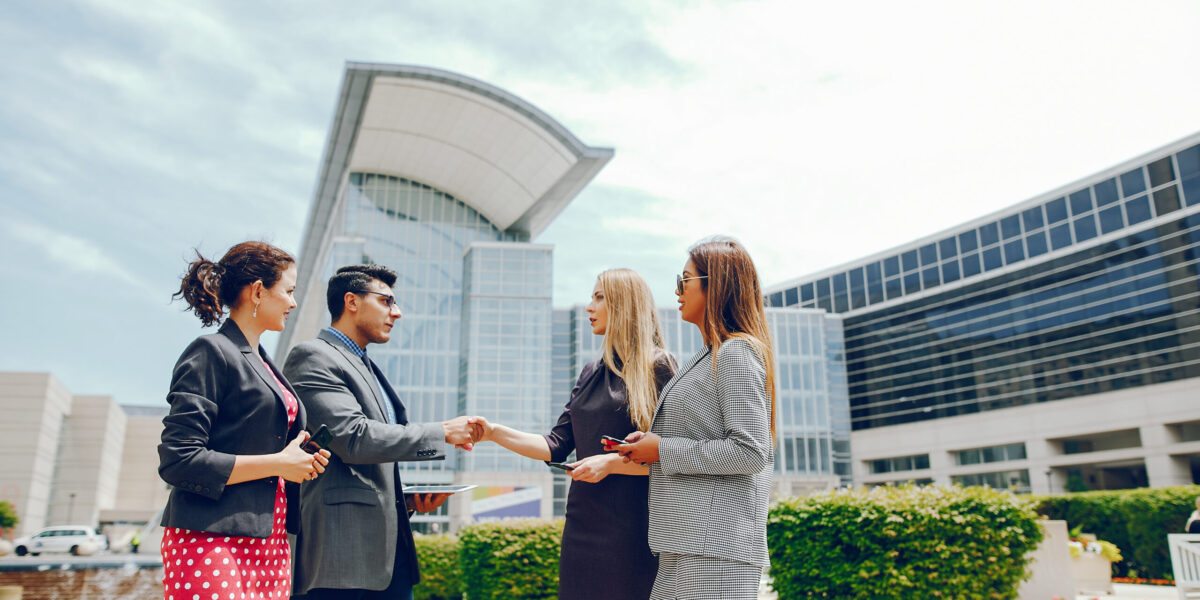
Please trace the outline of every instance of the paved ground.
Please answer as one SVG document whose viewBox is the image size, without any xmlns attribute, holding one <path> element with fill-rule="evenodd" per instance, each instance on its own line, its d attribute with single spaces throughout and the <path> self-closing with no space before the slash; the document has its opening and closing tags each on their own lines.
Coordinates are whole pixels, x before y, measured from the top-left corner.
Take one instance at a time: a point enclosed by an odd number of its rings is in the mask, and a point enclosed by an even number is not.
<svg viewBox="0 0 1200 600">
<path fill-rule="evenodd" d="M 1075 600 L 1156 600 L 1177 599 L 1177 593 L 1175 587 L 1137 585 L 1125 584 L 1113 584 L 1114 591 L 1113 595 L 1080 595 Z M 778 600 L 773 592 L 766 591 L 765 588 L 760 588 L 759 600 Z"/>
</svg>

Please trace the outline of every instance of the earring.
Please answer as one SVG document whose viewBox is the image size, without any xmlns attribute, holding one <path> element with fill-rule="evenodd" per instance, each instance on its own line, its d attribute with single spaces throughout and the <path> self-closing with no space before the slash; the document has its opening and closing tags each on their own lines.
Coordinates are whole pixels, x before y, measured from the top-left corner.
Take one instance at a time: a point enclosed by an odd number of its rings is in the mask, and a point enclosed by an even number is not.
<svg viewBox="0 0 1200 600">
<path fill-rule="evenodd" d="M 258 305 L 256 302 L 252 316 L 252 318 L 256 318 L 257 317 L 257 313 Z"/>
</svg>

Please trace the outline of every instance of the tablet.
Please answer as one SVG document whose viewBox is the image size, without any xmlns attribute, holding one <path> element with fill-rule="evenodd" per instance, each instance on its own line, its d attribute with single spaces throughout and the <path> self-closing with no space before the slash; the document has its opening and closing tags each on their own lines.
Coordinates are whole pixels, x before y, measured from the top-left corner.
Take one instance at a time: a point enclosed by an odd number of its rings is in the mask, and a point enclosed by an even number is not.
<svg viewBox="0 0 1200 600">
<path fill-rule="evenodd" d="M 420 484 L 422 485 L 403 486 L 403 494 L 452 494 L 473 489 L 477 485 L 443 484 Z"/>
</svg>

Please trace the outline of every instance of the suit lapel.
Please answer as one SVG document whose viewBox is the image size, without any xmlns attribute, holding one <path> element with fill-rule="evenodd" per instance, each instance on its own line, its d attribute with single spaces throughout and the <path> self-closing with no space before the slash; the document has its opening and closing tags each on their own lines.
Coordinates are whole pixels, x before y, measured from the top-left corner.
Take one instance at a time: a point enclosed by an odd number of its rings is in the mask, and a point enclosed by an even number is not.
<svg viewBox="0 0 1200 600">
<path fill-rule="evenodd" d="M 282 392 L 271 374 L 267 372 L 267 368 L 262 357 L 253 351 L 240 329 L 232 319 L 227 319 L 218 331 L 237 345 L 243 357 L 250 365 L 252 369 L 260 378 L 266 386 L 275 396 L 282 405 L 283 401 Z"/>
<path fill-rule="evenodd" d="M 319 333 L 318 338 L 332 346 L 337 353 L 348 362 L 352 369 L 362 378 L 362 382 L 370 392 L 380 416 L 378 420 L 386 421 L 387 412 L 382 403 L 384 401 L 380 396 L 379 383 L 372 381 L 376 376 L 369 371 L 365 362 L 357 356 L 341 341 L 323 330 Z"/>
<path fill-rule="evenodd" d="M 685 374 L 689 371 L 703 358 L 709 354 L 710 349 L 706 346 L 696 353 L 676 374 L 664 387 L 658 398 L 658 402 L 652 423 L 656 420 L 661 411 L 663 401 L 669 391 L 673 389 L 677 382 L 681 380 Z"/>
</svg>

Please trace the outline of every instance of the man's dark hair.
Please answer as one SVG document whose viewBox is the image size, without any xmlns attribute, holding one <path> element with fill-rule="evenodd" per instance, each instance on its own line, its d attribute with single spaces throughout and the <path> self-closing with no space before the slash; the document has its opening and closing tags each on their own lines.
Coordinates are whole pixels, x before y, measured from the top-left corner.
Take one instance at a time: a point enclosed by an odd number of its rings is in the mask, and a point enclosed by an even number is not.
<svg viewBox="0 0 1200 600">
<path fill-rule="evenodd" d="M 334 276 L 330 278 L 327 288 L 327 303 L 332 321 L 336 321 L 342 316 L 345 306 L 345 293 L 350 292 L 359 293 L 368 289 L 371 281 L 378 280 L 390 288 L 394 285 L 397 279 L 397 273 L 389 268 L 380 265 L 370 264 L 345 266 L 338 269 Z"/>
</svg>

